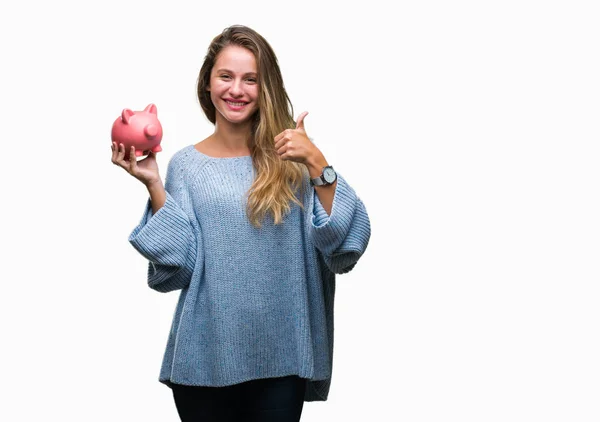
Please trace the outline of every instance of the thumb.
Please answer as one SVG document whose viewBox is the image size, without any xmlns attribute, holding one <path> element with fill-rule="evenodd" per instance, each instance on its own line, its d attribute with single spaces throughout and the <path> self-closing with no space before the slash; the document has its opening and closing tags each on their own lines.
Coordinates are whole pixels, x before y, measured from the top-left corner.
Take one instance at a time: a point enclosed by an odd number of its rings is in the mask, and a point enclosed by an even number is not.
<svg viewBox="0 0 600 422">
<path fill-rule="evenodd" d="M 296 123 L 296 129 L 303 129 L 304 131 L 304 119 L 308 113 L 306 110 L 305 112 L 301 113 Z"/>
</svg>

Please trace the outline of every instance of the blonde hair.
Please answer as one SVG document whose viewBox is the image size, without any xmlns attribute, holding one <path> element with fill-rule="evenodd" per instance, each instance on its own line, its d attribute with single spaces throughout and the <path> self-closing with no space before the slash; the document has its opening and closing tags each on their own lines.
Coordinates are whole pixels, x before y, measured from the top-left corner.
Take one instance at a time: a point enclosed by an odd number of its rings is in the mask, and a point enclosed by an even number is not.
<svg viewBox="0 0 600 422">
<path fill-rule="evenodd" d="M 207 118 L 215 125 L 216 119 L 216 112 L 209 93 L 206 89 L 209 85 L 211 71 L 221 50 L 227 46 L 234 45 L 244 47 L 253 53 L 256 59 L 259 86 L 258 109 L 254 115 L 249 146 L 255 171 L 255 178 L 247 194 L 247 214 L 250 221 L 258 229 L 268 212 L 272 215 L 274 224 L 281 224 L 286 214 L 291 211 L 290 202 L 294 202 L 304 209 L 302 202 L 296 196 L 299 187 L 301 198 L 304 194 L 303 179 L 309 176 L 305 164 L 281 159 L 274 148 L 274 138 L 286 129 L 293 129 L 297 126 L 293 118 L 293 106 L 285 89 L 280 69 L 273 49 L 263 37 L 255 31 L 243 25 L 233 25 L 223 30 L 210 44 L 198 77 L 197 90 L 200 104 Z"/>
</svg>

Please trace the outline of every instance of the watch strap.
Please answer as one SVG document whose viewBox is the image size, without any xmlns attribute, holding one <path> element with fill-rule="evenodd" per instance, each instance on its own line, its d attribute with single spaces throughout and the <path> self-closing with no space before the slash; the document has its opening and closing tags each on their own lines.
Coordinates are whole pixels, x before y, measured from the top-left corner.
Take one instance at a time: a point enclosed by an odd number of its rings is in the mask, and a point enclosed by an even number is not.
<svg viewBox="0 0 600 422">
<path fill-rule="evenodd" d="M 321 186 L 326 184 L 323 178 L 323 174 L 321 174 L 321 175 L 315 178 L 311 178 L 311 184 L 314 186 Z"/>
</svg>

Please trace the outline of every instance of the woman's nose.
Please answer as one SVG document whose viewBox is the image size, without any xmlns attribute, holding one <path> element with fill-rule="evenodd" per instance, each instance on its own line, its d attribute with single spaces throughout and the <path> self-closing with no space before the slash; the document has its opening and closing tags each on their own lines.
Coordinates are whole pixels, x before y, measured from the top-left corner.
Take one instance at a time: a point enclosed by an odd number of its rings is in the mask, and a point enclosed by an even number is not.
<svg viewBox="0 0 600 422">
<path fill-rule="evenodd" d="M 234 80 L 231 85 L 230 88 L 230 92 L 232 96 L 239 96 L 243 95 L 242 83 L 243 82 L 238 80 L 236 81 Z"/>
</svg>

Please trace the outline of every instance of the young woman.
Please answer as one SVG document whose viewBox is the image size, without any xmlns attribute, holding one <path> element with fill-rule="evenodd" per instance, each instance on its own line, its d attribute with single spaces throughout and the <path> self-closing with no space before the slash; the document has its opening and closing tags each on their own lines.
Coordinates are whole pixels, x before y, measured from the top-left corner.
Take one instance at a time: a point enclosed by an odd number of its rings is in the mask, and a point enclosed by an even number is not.
<svg viewBox="0 0 600 422">
<path fill-rule="evenodd" d="M 370 221 L 363 203 L 342 175 L 336 172 L 308 136 L 304 125 L 305 111 L 294 122 L 292 105 L 285 89 L 277 59 L 269 43 L 249 27 L 237 25 L 227 28 L 211 42 L 198 78 L 198 99 L 205 114 L 215 127 L 214 132 L 201 142 L 179 149 L 169 161 L 164 187 L 160 177 L 154 152 L 137 162 L 133 153 L 127 162 L 123 145 L 112 144 L 112 160 L 146 185 L 150 196 L 141 220 L 128 239 L 135 249 L 148 260 L 148 286 L 158 292 L 180 291 L 158 381 L 172 388 L 176 406 L 182 420 L 299 421 L 304 401 L 327 401 L 331 381 L 333 350 L 333 305 L 336 275 L 349 272 L 366 250 L 370 236 Z"/>
</svg>

